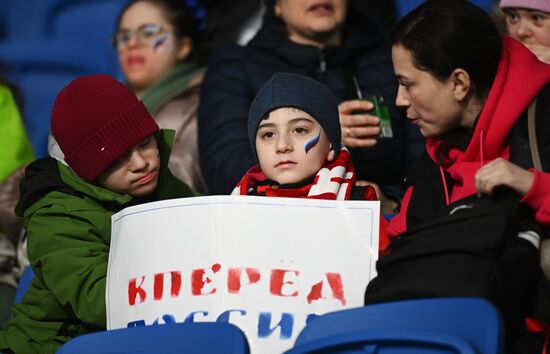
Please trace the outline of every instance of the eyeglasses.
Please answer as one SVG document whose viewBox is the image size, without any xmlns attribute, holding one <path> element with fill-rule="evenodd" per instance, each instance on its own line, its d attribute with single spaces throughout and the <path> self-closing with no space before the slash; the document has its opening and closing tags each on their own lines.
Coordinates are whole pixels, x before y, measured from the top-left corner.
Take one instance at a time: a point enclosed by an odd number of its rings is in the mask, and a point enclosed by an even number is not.
<svg viewBox="0 0 550 354">
<path fill-rule="evenodd" d="M 160 35 L 166 33 L 159 24 L 151 23 L 147 23 L 140 26 L 135 30 L 120 30 L 114 33 L 111 37 L 111 41 L 113 46 L 118 49 L 127 49 L 129 45 L 130 40 L 135 36 L 138 44 L 149 44 Z"/>
</svg>

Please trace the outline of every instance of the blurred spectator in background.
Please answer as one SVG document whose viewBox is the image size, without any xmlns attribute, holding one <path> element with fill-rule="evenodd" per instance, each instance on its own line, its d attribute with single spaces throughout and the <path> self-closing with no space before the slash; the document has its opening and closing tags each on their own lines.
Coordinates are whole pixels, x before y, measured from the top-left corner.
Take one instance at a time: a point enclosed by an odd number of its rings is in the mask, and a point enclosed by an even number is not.
<svg viewBox="0 0 550 354">
<path fill-rule="evenodd" d="M 196 20 L 195 13 L 201 9 L 188 7 L 184 0 L 133 0 L 122 11 L 117 22 L 117 29 L 112 38 L 113 44 L 118 52 L 119 62 L 127 84 L 144 103 L 160 127 L 175 130 L 176 136 L 169 166 L 175 176 L 190 186 L 193 190 L 204 193 L 206 190 L 200 169 L 197 136 L 197 111 L 200 87 L 203 76 L 203 70 L 200 66 L 200 36 L 199 27 L 203 25 Z"/>
<path fill-rule="evenodd" d="M 211 51 L 224 44 L 231 43 L 246 44 L 254 35 L 261 26 L 262 15 L 265 9 L 262 0 L 199 0 L 205 11 L 205 22 L 206 26 L 204 36 L 204 45 L 208 47 L 206 51 Z"/>
<path fill-rule="evenodd" d="M 206 25 L 204 37 L 204 46 L 208 47 L 207 52 L 211 51 L 222 45 L 229 43 L 237 43 L 241 45 L 246 45 L 258 31 L 262 23 L 262 18 L 265 12 L 265 3 L 269 3 L 269 1 L 261 0 L 193 0 L 199 2 L 205 10 L 204 12 Z M 361 9 L 374 23 L 380 30 L 381 34 L 389 40 L 389 34 L 396 21 L 396 6 L 394 1 L 364 0 L 357 3 L 357 7 Z"/>
<path fill-rule="evenodd" d="M 21 273 L 23 265 L 18 262 L 17 251 L 22 227 L 15 214 L 14 210 L 19 198 L 19 182 L 23 175 L 24 166 L 35 158 L 22 121 L 16 101 L 17 89 L 0 76 L 0 327 L 2 327 L 9 317 L 10 309 L 16 289 L 18 277 Z"/>
<path fill-rule="evenodd" d="M 392 211 L 401 196 L 400 187 L 407 165 L 423 152 L 424 143 L 418 132 L 395 107 L 394 100 L 397 88 L 391 64 L 390 50 L 365 12 L 364 5 L 361 0 L 334 0 L 315 3 L 298 0 L 266 0 L 266 11 L 260 32 L 244 47 L 230 45 L 220 48 L 213 55 L 203 84 L 199 112 L 199 142 L 203 171 L 211 193 L 228 194 L 244 173 L 256 163 L 247 136 L 247 112 L 254 97 L 264 83 L 276 72 L 292 72 L 307 75 L 327 85 L 341 102 L 342 143 L 351 148 L 352 158 L 357 170 L 358 178 L 380 186 L 383 193 L 380 197 Z M 380 94 L 389 106 L 394 137 L 378 139 L 380 132 L 378 117 L 364 113 L 373 107 L 371 103 L 358 100 L 358 90 L 363 94 Z M 354 82 L 361 87 L 356 89 Z"/>
<path fill-rule="evenodd" d="M 538 59 L 546 63 L 550 64 L 550 0 L 502 0 L 500 6 L 505 17 L 506 27 L 508 34 L 514 38 L 520 41 L 536 55 Z M 542 241 L 540 246 L 541 266 L 546 278 L 550 281 L 550 239 L 547 238 Z"/>
<path fill-rule="evenodd" d="M 0 174 L 0 183 L 4 181 L 8 175 L 22 165 L 33 160 L 34 156 L 30 142 L 27 136 L 20 112 L 21 99 L 19 99 L 18 90 L 6 80 L 0 76 Z M 0 66 L 4 65 L 0 63 Z"/>
<path fill-rule="evenodd" d="M 550 0 L 502 0 L 500 6 L 505 16 L 506 22 L 506 28 L 509 35 L 523 43 L 528 48 L 542 61 L 546 63 L 550 63 Z"/>
<path fill-rule="evenodd" d="M 359 10 L 370 18 L 370 19 L 379 30 L 384 39 L 389 40 L 391 31 L 397 20 L 397 10 L 396 1 L 365 0 L 357 2 L 357 6 Z"/>
</svg>

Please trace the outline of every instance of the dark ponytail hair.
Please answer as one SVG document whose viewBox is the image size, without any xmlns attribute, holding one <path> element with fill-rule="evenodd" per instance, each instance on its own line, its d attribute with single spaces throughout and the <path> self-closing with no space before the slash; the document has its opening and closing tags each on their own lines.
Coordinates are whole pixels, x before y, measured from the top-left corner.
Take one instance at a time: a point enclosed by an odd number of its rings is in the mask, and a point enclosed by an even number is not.
<svg viewBox="0 0 550 354">
<path fill-rule="evenodd" d="M 188 36 L 192 42 L 192 49 L 188 59 L 201 60 L 201 33 L 198 21 L 195 17 L 194 11 L 187 6 L 185 0 L 132 0 L 127 3 L 118 16 L 116 24 L 116 29 L 119 29 L 122 17 L 127 10 L 133 5 L 139 2 L 146 2 L 158 7 L 161 8 L 168 21 L 174 29 L 174 33 L 177 38 L 181 39 Z"/>
<path fill-rule="evenodd" d="M 421 70 L 428 71 L 438 79 L 442 81 L 449 78 L 454 69 L 461 68 L 467 71 L 472 81 L 473 93 L 479 98 L 483 98 L 489 91 L 495 77 L 503 46 L 501 38 L 497 29 L 489 14 L 465 0 L 428 0 L 407 15 L 397 24 L 392 33 L 391 40 L 393 45 L 400 44 L 411 52 L 415 67 Z"/>
<path fill-rule="evenodd" d="M 392 33 L 391 40 L 393 45 L 399 44 L 411 52 L 414 66 L 419 69 L 430 73 L 436 78 L 441 81 L 447 80 L 455 69 L 460 68 L 464 70 L 469 74 L 472 84 L 472 95 L 483 101 L 490 89 L 495 78 L 500 59 L 503 46 L 501 37 L 491 17 L 483 10 L 465 0 L 428 0 L 407 15 L 397 24 Z M 461 127 L 451 131 L 440 137 L 441 141 L 436 148 L 435 154 L 438 164 L 445 166 L 453 162 L 448 159 L 448 154 L 451 148 L 456 147 L 462 150 L 466 148 L 472 136 L 472 130 Z"/>
</svg>

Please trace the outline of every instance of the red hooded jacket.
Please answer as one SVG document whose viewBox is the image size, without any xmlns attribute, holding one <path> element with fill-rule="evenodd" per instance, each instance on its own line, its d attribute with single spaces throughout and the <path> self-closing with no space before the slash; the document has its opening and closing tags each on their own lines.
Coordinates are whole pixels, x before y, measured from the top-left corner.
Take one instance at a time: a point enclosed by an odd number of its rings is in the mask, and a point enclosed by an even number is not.
<svg viewBox="0 0 550 354">
<path fill-rule="evenodd" d="M 485 164 L 499 157 L 509 160 L 510 150 L 508 135 L 516 122 L 534 99 L 542 88 L 550 82 L 550 66 L 541 62 L 525 47 L 514 39 L 505 36 L 503 40 L 503 51 L 494 81 L 486 101 L 479 116 L 472 138 L 464 152 L 456 148 L 450 150 L 449 156 L 452 163 L 445 167 L 441 166 L 451 177 L 453 181 L 453 187 L 451 192 L 448 196 L 449 204 L 476 192 L 474 177 L 478 169 Z M 545 230 L 550 231 L 550 174 L 530 169 L 535 175 L 534 182 L 530 190 L 522 197 L 521 202 L 534 210 L 537 223 L 542 226 Z M 388 235 L 392 238 L 406 231 L 408 227 L 406 223 L 408 208 L 414 185 L 408 188 L 403 199 L 400 213 L 391 220 L 388 229 Z M 437 145 L 442 141 L 438 138 L 428 138 L 426 143 L 428 155 L 435 162 L 435 152 Z"/>
</svg>

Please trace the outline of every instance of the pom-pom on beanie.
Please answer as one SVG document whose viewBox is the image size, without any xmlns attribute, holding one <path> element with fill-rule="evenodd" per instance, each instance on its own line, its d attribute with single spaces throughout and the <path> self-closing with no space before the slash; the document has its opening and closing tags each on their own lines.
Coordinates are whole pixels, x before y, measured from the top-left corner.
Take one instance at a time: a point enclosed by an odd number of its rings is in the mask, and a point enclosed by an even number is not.
<svg viewBox="0 0 550 354">
<path fill-rule="evenodd" d="M 93 75 L 78 78 L 69 83 L 58 95 L 54 104 L 51 117 L 51 127 L 52 133 L 65 157 L 67 164 L 81 177 L 87 181 L 92 181 L 108 168 L 113 163 L 142 140 L 158 131 L 159 127 L 153 119 L 142 102 L 138 100 L 134 93 L 121 83 L 108 75 Z"/>
<path fill-rule="evenodd" d="M 248 118 L 248 135 L 254 155 L 257 159 L 256 144 L 256 135 L 259 124 L 270 112 L 283 107 L 290 107 L 299 109 L 311 115 L 321 126 L 325 132 L 336 154 L 340 153 L 341 145 L 341 129 L 339 120 L 338 101 L 330 89 L 318 81 L 302 75 L 289 73 L 276 73 L 265 83 L 256 96 L 250 107 Z"/>
<path fill-rule="evenodd" d="M 501 0 L 500 5 L 501 8 L 511 8 L 509 7 L 518 8 L 522 8 L 536 10 L 548 13 L 550 13 L 550 0 Z"/>
</svg>

